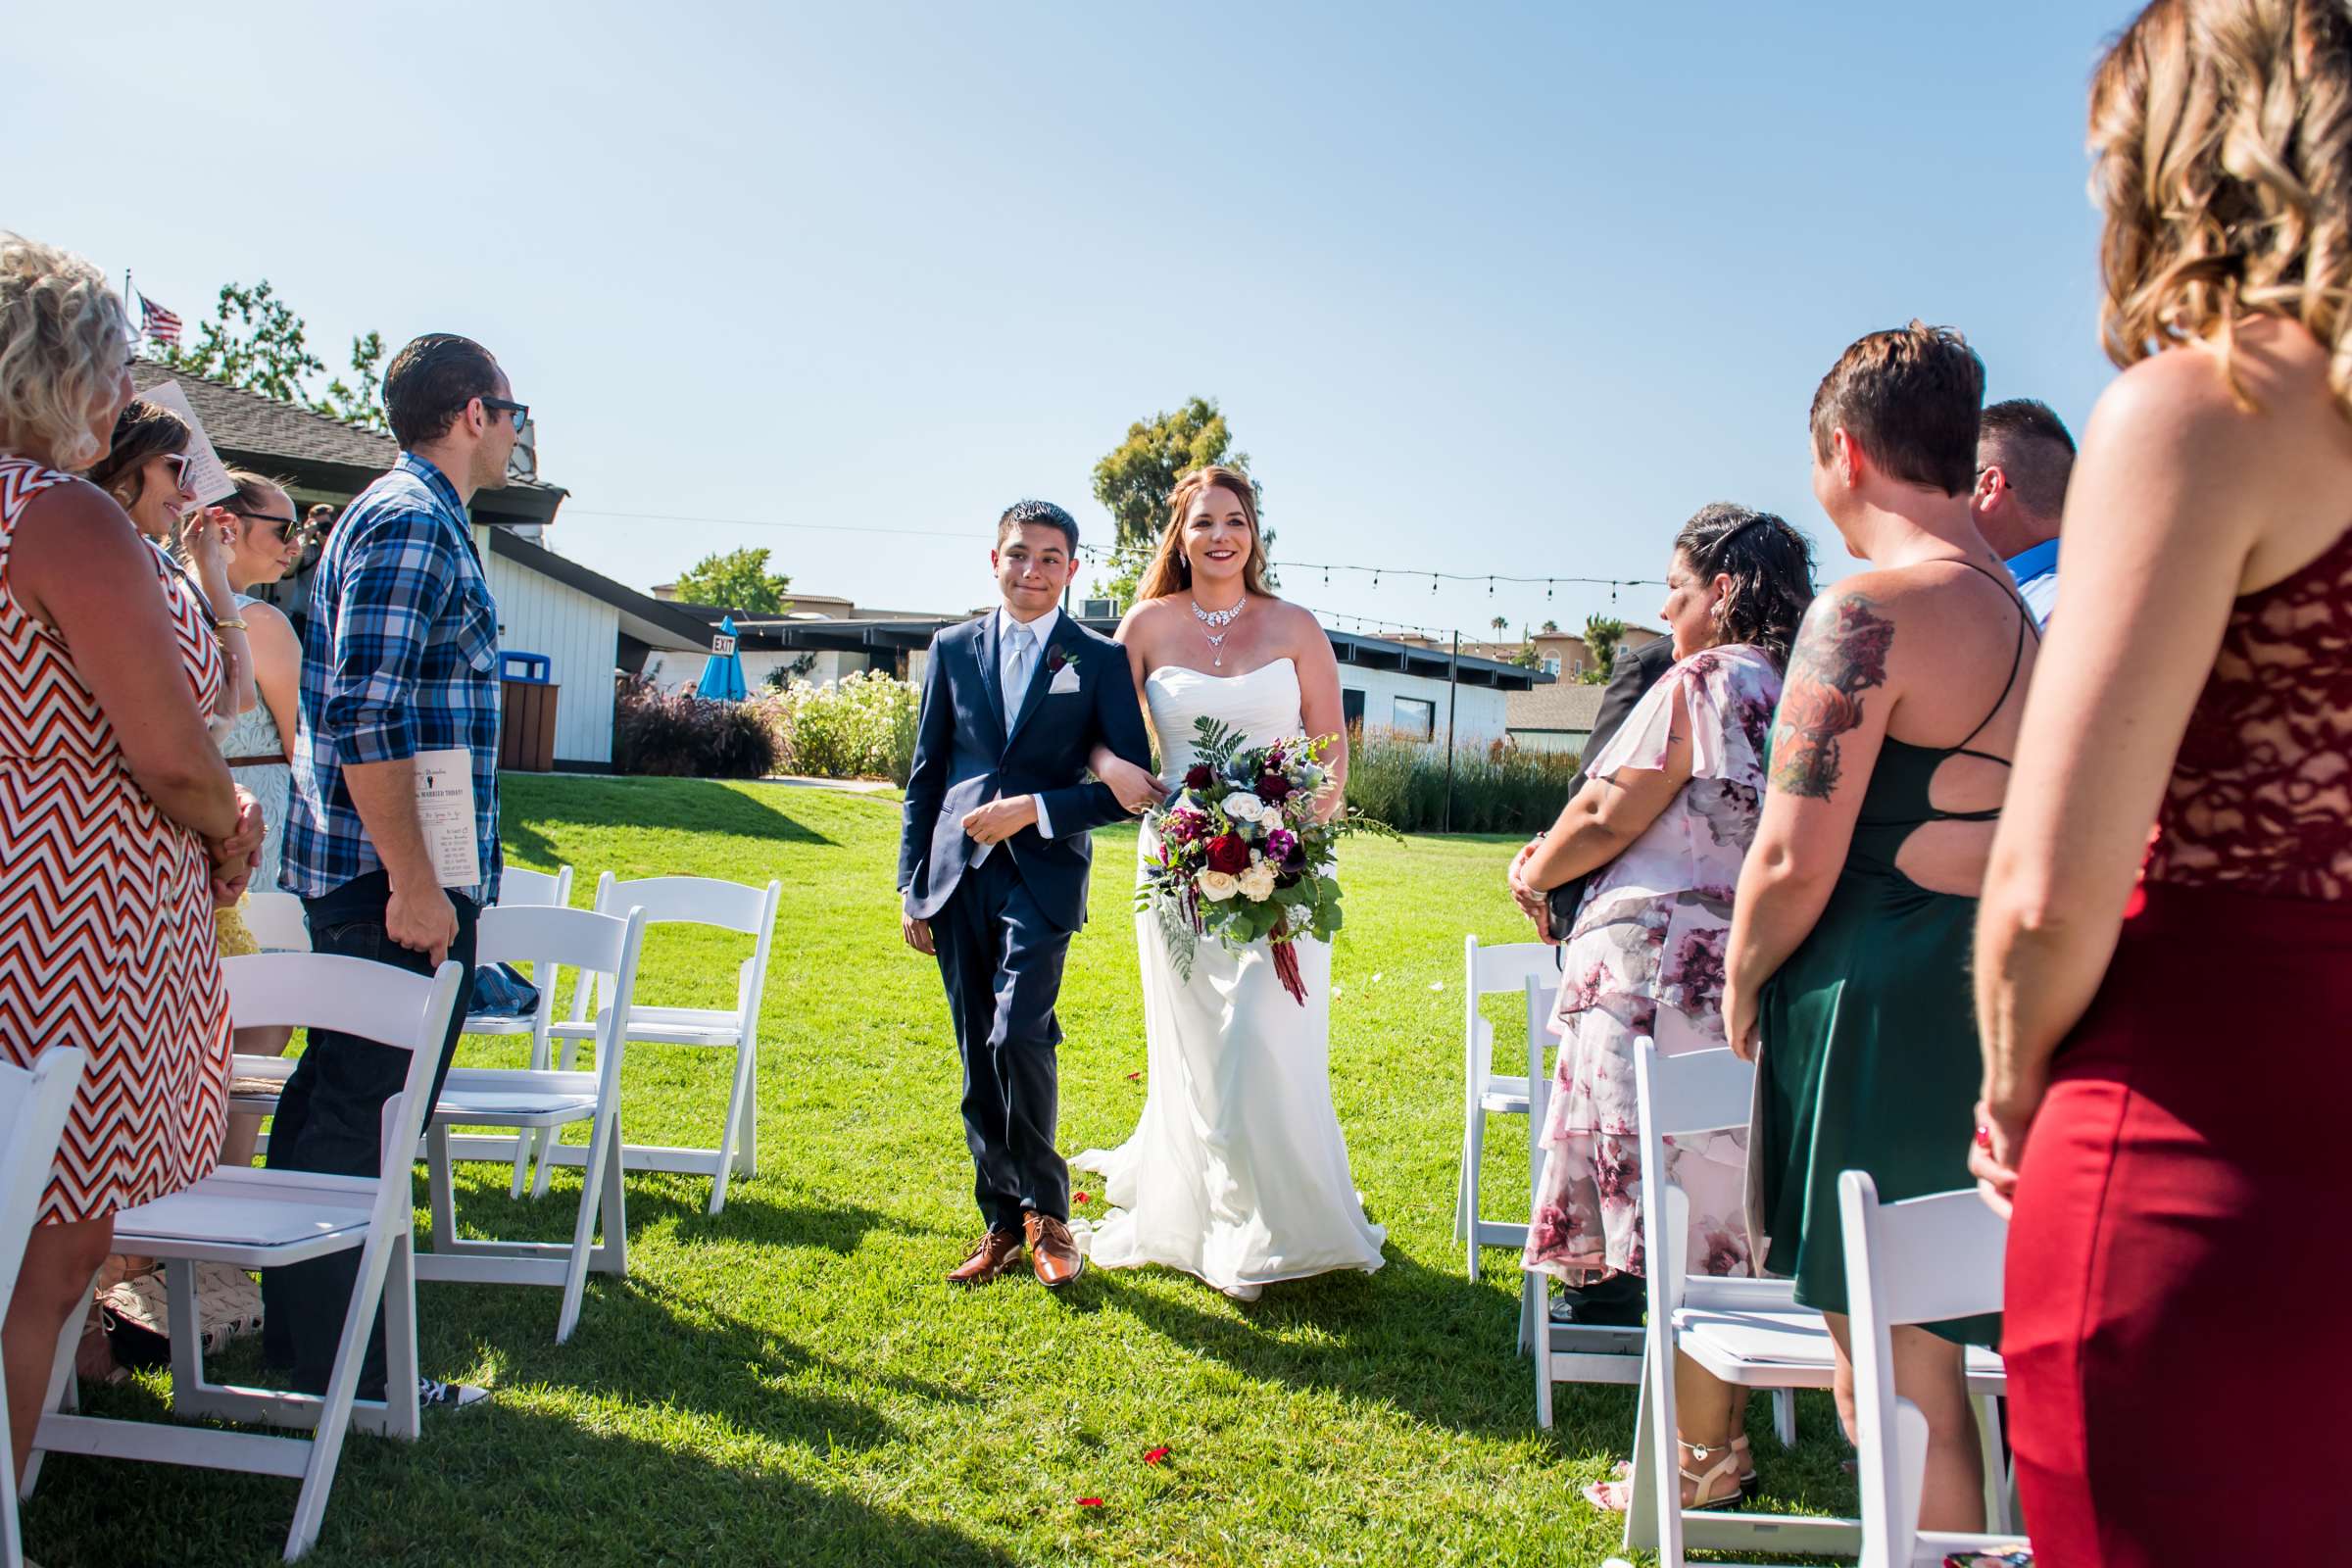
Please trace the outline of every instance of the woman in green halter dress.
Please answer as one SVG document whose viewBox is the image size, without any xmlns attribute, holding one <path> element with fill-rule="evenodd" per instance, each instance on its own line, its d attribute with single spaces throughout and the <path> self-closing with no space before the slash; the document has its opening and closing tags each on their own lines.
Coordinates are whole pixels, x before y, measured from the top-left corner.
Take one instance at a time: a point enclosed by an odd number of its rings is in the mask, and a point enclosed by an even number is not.
<svg viewBox="0 0 2352 1568">
<path fill-rule="evenodd" d="M 1856 341 L 1820 384 L 1811 411 L 1814 494 L 1844 543 L 1869 568 L 1822 593 L 1799 628 L 1772 733 L 1764 808 L 1735 894 L 1725 996 L 1726 1038 L 1740 1056 L 1758 1061 L 1747 1208 L 1767 1273 L 1793 1277 L 1796 1299 L 1821 1311 L 1837 1347 L 1836 1395 L 1850 1431 L 1854 1395 L 1837 1182 L 1847 1168 L 1869 1172 L 1885 1200 L 1972 1187 L 1967 1158 L 1981 1070 L 1969 968 L 1974 917 L 2036 645 L 2014 582 L 1977 529 L 1971 497 L 2007 484 L 2000 468 L 1977 464 L 1984 367 L 1956 332 L 1916 322 Z M 1997 1317 L 1894 1328 L 1894 1385 L 1929 1426 L 1919 1528 L 1941 1532 L 1984 1529 L 1982 1452 L 1961 1345 L 1993 1341 Z"/>
<path fill-rule="evenodd" d="M 1836 1180 L 1846 1168 L 1870 1171 L 1883 1202 L 1972 1186 L 1965 1162 L 1982 1069 L 1968 965 L 1978 900 L 1921 887 L 1898 867 L 1897 857 L 1914 831 L 1940 822 L 1994 822 L 1999 809 L 1946 810 L 1933 805 L 1932 782 L 1946 761 L 1966 756 L 2006 768 L 2008 760 L 1972 746 L 2016 690 L 2031 619 L 2021 605 L 2008 680 L 1977 728 L 1958 746 L 1931 749 L 1886 736 L 1866 785 L 1842 871 L 1811 932 L 1765 984 L 1760 999 L 1762 1052 L 1751 1151 L 1749 1201 L 1753 1234 L 1769 1237 L 1765 1271 L 1793 1278 L 1800 1304 L 1842 1314 L 1848 1307 Z M 1992 1347 L 1998 1341 L 1999 1315 L 1989 1314 L 1926 1326 L 1959 1343 Z"/>
</svg>

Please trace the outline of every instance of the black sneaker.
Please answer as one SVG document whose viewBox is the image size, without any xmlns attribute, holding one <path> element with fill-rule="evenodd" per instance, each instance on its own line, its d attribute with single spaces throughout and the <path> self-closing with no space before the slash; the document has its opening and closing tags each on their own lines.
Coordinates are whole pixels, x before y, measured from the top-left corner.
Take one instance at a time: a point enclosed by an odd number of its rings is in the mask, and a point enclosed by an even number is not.
<svg viewBox="0 0 2352 1568">
<path fill-rule="evenodd" d="M 1640 1276 L 1618 1274 L 1579 1287 L 1562 1287 L 1549 1312 L 1554 1323 L 1600 1327 L 1641 1327 L 1645 1320 L 1645 1284 Z"/>
<path fill-rule="evenodd" d="M 486 1401 L 490 1396 L 490 1391 L 485 1387 L 438 1382 L 428 1378 L 418 1377 L 418 1400 L 421 1407 L 463 1408 Z"/>
</svg>

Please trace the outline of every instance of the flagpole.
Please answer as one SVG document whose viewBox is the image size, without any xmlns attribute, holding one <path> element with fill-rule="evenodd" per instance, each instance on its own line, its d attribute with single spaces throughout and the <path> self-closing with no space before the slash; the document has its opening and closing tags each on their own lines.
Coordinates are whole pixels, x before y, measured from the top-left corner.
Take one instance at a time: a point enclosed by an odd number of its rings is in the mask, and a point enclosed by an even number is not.
<svg viewBox="0 0 2352 1568">
<path fill-rule="evenodd" d="M 143 321 L 135 304 L 136 296 L 132 286 L 132 270 L 126 267 L 125 270 L 124 303 L 126 318 L 140 323 L 134 327 L 132 346 L 134 356 L 144 338 Z"/>
</svg>

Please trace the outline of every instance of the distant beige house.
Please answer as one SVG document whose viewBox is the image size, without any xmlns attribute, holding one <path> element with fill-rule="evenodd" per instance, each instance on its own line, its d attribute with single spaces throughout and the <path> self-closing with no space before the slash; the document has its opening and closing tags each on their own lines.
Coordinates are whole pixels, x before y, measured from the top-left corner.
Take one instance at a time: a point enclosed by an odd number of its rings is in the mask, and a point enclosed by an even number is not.
<svg viewBox="0 0 2352 1568">
<path fill-rule="evenodd" d="M 1506 730 L 1513 744 L 1530 751 L 1583 754 L 1591 735 L 1606 685 L 1583 683 L 1570 676 L 1506 696 Z"/>
</svg>

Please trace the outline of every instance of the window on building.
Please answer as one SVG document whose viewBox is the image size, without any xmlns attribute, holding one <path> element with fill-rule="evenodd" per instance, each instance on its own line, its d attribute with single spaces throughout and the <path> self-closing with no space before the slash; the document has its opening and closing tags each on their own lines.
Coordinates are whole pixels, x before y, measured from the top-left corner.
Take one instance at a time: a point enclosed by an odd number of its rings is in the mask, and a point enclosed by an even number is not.
<svg viewBox="0 0 2352 1568">
<path fill-rule="evenodd" d="M 1398 697 L 1394 699 L 1393 727 L 1397 734 L 1405 738 L 1425 741 L 1434 740 L 1436 708 L 1435 701 Z"/>
<path fill-rule="evenodd" d="M 1558 656 L 1552 655 L 1544 657 L 1543 663 L 1543 669 L 1546 673 L 1557 677 L 1561 672 L 1561 662 Z"/>
</svg>

